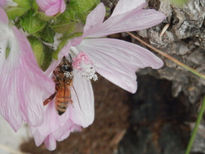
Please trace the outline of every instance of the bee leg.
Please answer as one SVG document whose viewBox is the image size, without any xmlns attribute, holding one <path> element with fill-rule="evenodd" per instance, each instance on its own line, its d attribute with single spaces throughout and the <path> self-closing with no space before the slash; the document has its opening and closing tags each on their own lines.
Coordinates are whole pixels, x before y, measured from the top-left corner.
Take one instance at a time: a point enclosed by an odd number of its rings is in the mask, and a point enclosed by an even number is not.
<svg viewBox="0 0 205 154">
<path fill-rule="evenodd" d="M 55 96 L 56 94 L 56 92 L 53 94 L 43 102 L 43 104 L 44 106 L 51 102 Z"/>
</svg>

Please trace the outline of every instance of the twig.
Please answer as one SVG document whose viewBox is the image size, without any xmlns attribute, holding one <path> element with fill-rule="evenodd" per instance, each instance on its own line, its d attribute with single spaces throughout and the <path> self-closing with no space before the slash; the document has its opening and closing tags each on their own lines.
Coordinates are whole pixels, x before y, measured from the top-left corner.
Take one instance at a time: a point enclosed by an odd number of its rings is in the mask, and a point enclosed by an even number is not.
<svg viewBox="0 0 205 154">
<path fill-rule="evenodd" d="M 131 33 L 127 32 L 131 37 L 137 40 L 154 51 L 159 54 L 174 62 L 175 63 L 180 66 L 194 74 L 201 78 L 205 80 L 205 75 L 201 73 L 200 73 L 194 69 L 188 66 L 176 59 L 160 50 L 152 46 L 141 39 L 135 35 Z"/>
<path fill-rule="evenodd" d="M 167 30 L 169 28 L 170 24 L 166 24 L 162 30 L 160 34 L 160 39 L 162 37 Z"/>
</svg>

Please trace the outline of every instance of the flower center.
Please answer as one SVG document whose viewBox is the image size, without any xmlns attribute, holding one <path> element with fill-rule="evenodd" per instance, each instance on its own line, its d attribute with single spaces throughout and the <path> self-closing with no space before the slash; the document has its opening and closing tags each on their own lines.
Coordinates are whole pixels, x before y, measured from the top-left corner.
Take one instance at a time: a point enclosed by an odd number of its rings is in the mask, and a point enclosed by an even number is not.
<svg viewBox="0 0 205 154">
<path fill-rule="evenodd" d="M 74 68 L 80 71 L 83 77 L 87 78 L 87 79 L 96 81 L 98 78 L 96 74 L 96 72 L 92 62 L 84 52 L 79 52 L 81 53 L 77 54 L 78 55 L 71 60 L 73 60 L 72 64 L 73 68 Z"/>
</svg>

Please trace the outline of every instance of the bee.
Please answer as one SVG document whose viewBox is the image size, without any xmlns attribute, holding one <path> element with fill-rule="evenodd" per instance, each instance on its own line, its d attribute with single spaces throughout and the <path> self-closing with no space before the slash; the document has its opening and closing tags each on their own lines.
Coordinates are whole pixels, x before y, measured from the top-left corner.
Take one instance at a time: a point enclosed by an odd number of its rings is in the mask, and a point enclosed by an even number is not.
<svg viewBox="0 0 205 154">
<path fill-rule="evenodd" d="M 67 60 L 66 57 L 63 57 L 61 62 L 56 68 L 53 72 L 53 76 L 52 78 L 55 83 L 55 93 L 53 94 L 42 103 L 45 105 L 46 105 L 52 101 L 54 98 L 55 103 L 55 107 L 59 115 L 62 115 L 66 110 L 69 104 L 72 104 L 73 102 L 71 98 L 71 89 L 73 82 L 73 77 L 72 70 L 73 72 L 72 63 Z"/>
</svg>

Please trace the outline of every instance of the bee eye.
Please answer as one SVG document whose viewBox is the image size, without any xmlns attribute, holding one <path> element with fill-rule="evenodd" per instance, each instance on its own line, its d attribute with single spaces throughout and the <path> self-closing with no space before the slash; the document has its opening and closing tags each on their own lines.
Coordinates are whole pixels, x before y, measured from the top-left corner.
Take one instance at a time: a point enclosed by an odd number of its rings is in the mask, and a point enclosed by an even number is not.
<svg viewBox="0 0 205 154">
<path fill-rule="evenodd" d="M 61 67 L 61 71 L 66 72 L 71 72 L 72 71 L 72 67 L 71 67 L 67 65 L 62 65 Z"/>
</svg>

